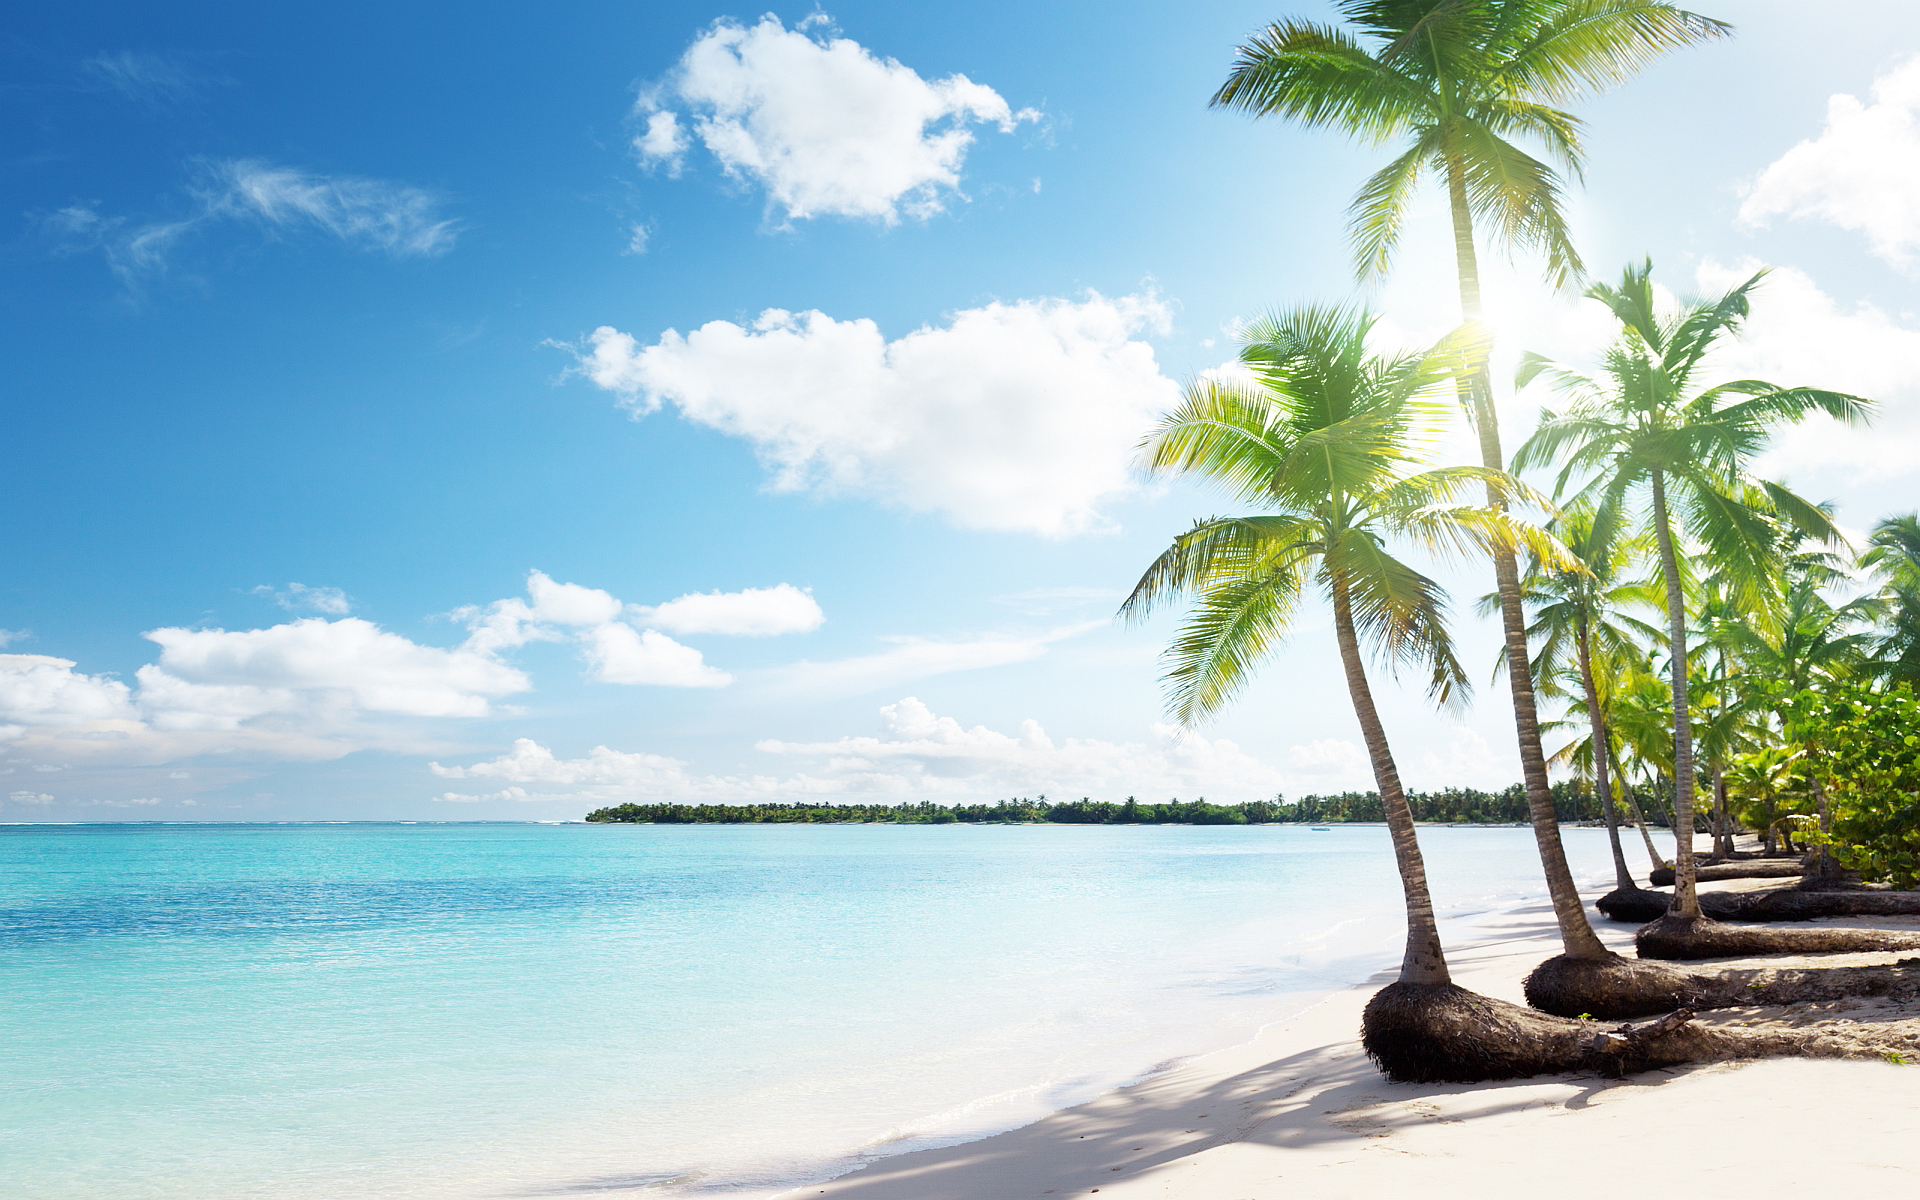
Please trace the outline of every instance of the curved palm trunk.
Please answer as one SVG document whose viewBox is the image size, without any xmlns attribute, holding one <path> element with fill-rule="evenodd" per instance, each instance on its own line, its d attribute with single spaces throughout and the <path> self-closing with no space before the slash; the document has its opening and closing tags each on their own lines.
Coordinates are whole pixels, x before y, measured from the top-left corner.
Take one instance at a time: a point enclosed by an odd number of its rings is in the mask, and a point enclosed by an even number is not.
<svg viewBox="0 0 1920 1200">
<path fill-rule="evenodd" d="M 1602 803 L 1611 851 L 1616 871 L 1616 887 L 1623 891 L 1638 890 L 1627 866 L 1619 835 L 1618 821 L 1609 774 L 1610 747 L 1592 671 L 1589 628 L 1584 616 L 1580 621 L 1577 636 L 1580 668 L 1590 726 L 1596 789 Z"/>
<path fill-rule="evenodd" d="M 1638 828 L 1642 836 L 1652 867 L 1657 869 L 1665 866 L 1665 860 L 1659 856 L 1650 832 L 1650 826 L 1628 778 L 1609 740 L 1606 750 L 1615 775 L 1620 781 L 1621 787 Z"/>
<path fill-rule="evenodd" d="M 1596 935 L 1588 919 L 1566 861 L 1541 741 L 1518 567 L 1512 549 L 1497 547 L 1493 555 L 1520 759 L 1531 822 L 1565 952 L 1580 959 L 1614 957 Z M 1457 158 L 1449 158 L 1447 176 L 1463 316 L 1477 322 L 1482 316 L 1481 294 L 1471 216 L 1462 166 Z M 1489 371 L 1484 365 L 1464 385 L 1485 468 L 1505 470 Z M 1505 502 L 1492 486 L 1488 488 L 1489 506 L 1504 510 Z"/>
<path fill-rule="evenodd" d="M 1671 914 L 1680 918 L 1699 917 L 1693 849 L 1694 827 L 1694 767 L 1685 643 L 1686 631 L 1685 608 L 1664 483 L 1664 472 L 1655 469 L 1651 476 L 1654 520 L 1667 596 L 1675 737 L 1674 786 L 1675 881 Z"/>
<path fill-rule="evenodd" d="M 1401 983 L 1442 985 L 1450 983 L 1413 820 L 1367 681 L 1353 623 L 1349 589 L 1344 579 L 1336 577 L 1332 583 L 1335 628 L 1346 680 L 1381 795 L 1404 890 L 1408 924 L 1406 946 L 1400 978 Z"/>
</svg>

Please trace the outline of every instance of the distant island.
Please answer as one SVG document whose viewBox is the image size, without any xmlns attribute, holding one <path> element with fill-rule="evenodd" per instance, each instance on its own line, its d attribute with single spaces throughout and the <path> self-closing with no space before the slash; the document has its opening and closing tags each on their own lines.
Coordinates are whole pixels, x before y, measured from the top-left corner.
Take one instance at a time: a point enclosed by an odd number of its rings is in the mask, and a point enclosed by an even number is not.
<svg viewBox="0 0 1920 1200">
<path fill-rule="evenodd" d="M 1175 799 L 1157 803 L 1094 801 L 1049 802 L 1045 796 L 1004 800 L 991 804 L 945 806 L 925 801 L 913 804 L 811 804 L 793 803 L 723 804 L 631 803 L 594 810 L 584 818 L 592 823 L 709 824 L 778 823 L 949 823 L 1170 824 L 1232 825 L 1274 823 L 1379 823 L 1386 819 L 1378 792 L 1348 792 L 1330 796 L 1310 795 L 1290 803 L 1281 798 L 1226 805 Z M 1496 794 L 1469 788 L 1407 794 L 1415 821 L 1472 824 L 1507 824 L 1528 821 L 1527 801 L 1523 785 L 1515 784 Z M 1601 815 L 1598 803 L 1584 788 L 1564 782 L 1554 785 L 1555 804 L 1562 821 L 1595 820 Z"/>
</svg>

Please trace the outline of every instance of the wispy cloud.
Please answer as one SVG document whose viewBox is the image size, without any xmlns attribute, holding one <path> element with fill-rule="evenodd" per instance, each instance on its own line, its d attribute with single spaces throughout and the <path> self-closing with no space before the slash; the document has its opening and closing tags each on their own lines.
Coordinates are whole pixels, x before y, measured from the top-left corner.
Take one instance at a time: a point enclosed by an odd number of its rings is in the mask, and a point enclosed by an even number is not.
<svg viewBox="0 0 1920 1200">
<path fill-rule="evenodd" d="M 1021 592 L 993 597 L 993 602 L 1026 614 L 1038 616 L 1049 616 L 1060 612 L 1081 609 L 1094 603 L 1112 609 L 1126 594 L 1116 589 L 1076 586 L 1035 588 Z"/>
<path fill-rule="evenodd" d="M 211 186 L 201 193 L 207 215 L 251 219 L 287 232 L 318 231 L 361 249 L 378 250 L 397 257 L 442 255 L 453 247 L 458 223 L 441 215 L 439 196 L 427 190 L 394 182 L 353 177 L 329 177 L 252 159 L 212 163 L 208 173 Z"/>
<path fill-rule="evenodd" d="M 941 640 L 902 636 L 882 639 L 892 644 L 890 650 L 828 662 L 802 662 L 768 671 L 763 686 L 775 695 L 848 696 L 895 686 L 905 682 L 953 672 L 981 669 L 1027 661 L 1046 654 L 1051 644 L 1106 626 L 1106 621 L 1078 623 L 1034 635 L 989 634 L 967 639 Z"/>
<path fill-rule="evenodd" d="M 351 611 L 352 602 L 342 589 L 335 587 L 313 587 L 297 582 L 291 582 L 282 590 L 269 585 L 259 585 L 252 589 L 252 594 L 267 596 L 282 608 L 292 612 L 309 611 L 332 615 L 346 615 Z"/>
<path fill-rule="evenodd" d="M 948 799 L 1039 794 L 1119 800 L 1130 794 L 1151 799 L 1203 795 L 1230 802 L 1271 795 L 1288 781 L 1283 774 L 1226 739 L 1207 739 L 1164 725 L 1152 725 L 1147 741 L 1121 743 L 1079 738 L 1054 739 L 1037 720 L 1024 720 L 1016 733 L 963 725 L 911 696 L 879 709 L 885 730 L 878 736 L 851 736 L 811 743 L 762 740 L 754 749 L 805 766 L 793 775 L 718 776 L 693 773 L 685 761 L 643 752 L 620 752 L 601 745 L 580 759 L 560 759 L 533 739 L 517 739 L 511 752 L 493 760 L 464 766 L 429 765 L 440 778 L 481 781 L 499 790 L 444 793 L 434 799 L 451 802 L 528 801 L 598 805 L 658 799 L 718 801 L 833 796 L 905 799 L 923 795 Z"/>
<path fill-rule="evenodd" d="M 395 258 L 439 256 L 453 249 L 460 223 L 444 214 L 442 197 L 432 191 L 397 182 L 349 176 L 329 176 L 252 158 L 202 162 L 188 191 L 192 204 L 182 216 L 144 222 L 102 213 L 92 202 L 78 202 L 39 216 L 40 229 L 60 254 L 100 250 L 117 273 L 132 283 L 165 271 L 187 236 L 221 225 L 247 225 L 277 236 L 320 235 L 362 251 L 382 253 Z"/>
<path fill-rule="evenodd" d="M 157 110 L 172 109 L 195 98 L 209 86 L 226 81 L 196 71 L 175 58 L 149 52 L 123 50 L 92 56 L 82 66 L 91 81 L 147 108 Z"/>
</svg>

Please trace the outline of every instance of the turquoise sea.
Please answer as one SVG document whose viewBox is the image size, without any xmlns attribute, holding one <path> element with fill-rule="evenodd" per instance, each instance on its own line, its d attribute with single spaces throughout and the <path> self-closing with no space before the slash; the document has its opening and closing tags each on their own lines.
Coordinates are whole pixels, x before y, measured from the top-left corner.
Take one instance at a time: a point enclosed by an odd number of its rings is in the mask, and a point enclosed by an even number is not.
<svg viewBox="0 0 1920 1200">
<path fill-rule="evenodd" d="M 1005 1130 L 1200 1052 L 1231 1044 L 1398 959 L 1402 913 L 1385 830 L 1377 827 L 703 826 L 325 824 L 0 826 L 0 1193 L 34 1200 L 769 1195 L 881 1155 Z M 1542 893 L 1527 829 L 1423 829 L 1435 895 L 1456 937 L 1474 917 Z M 1609 875 L 1603 832 L 1568 830 L 1568 852 L 1583 880 Z"/>
</svg>

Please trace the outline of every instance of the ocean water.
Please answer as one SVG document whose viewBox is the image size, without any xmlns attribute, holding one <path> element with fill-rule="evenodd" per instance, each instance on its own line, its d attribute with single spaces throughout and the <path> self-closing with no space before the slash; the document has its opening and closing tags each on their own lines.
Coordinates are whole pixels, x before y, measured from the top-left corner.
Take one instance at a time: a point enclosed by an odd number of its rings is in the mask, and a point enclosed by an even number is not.
<svg viewBox="0 0 1920 1200">
<path fill-rule="evenodd" d="M 1397 960 L 1404 925 L 1386 831 L 1379 827 L 723 826 L 357 824 L 4 826 L 0 841 L 0 1193 L 43 1200 L 306 1200 L 310 1198 L 771 1195 L 884 1154 L 958 1141 L 1013 1127 L 1199 1053 L 1234 1043 Z M 1471 918 L 1542 894 L 1529 830 L 1463 827 L 1421 831 L 1436 900 L 1456 937 Z M 1609 875 L 1603 832 L 1568 830 L 1568 853 L 1583 880 Z"/>
</svg>

